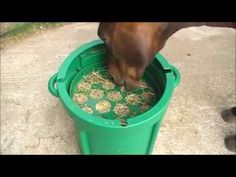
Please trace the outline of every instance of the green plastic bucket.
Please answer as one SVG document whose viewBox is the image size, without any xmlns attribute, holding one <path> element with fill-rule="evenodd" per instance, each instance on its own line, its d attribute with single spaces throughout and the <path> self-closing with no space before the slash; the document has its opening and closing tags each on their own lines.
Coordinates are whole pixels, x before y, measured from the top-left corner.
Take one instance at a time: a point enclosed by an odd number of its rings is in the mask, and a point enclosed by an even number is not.
<svg viewBox="0 0 236 177">
<path fill-rule="evenodd" d="M 159 53 L 155 56 L 155 60 L 153 62 L 146 70 L 144 76 L 156 91 L 159 96 L 158 100 L 152 108 L 142 114 L 127 120 L 127 126 L 121 126 L 119 119 L 102 119 L 85 112 L 76 105 L 72 100 L 71 89 L 74 78 L 78 78 L 78 74 L 82 76 L 88 74 L 92 70 L 102 66 L 106 66 L 105 58 L 106 56 L 106 52 L 104 44 L 101 40 L 95 40 L 81 46 L 69 55 L 61 66 L 58 72 L 51 77 L 48 83 L 48 88 L 51 94 L 57 97 L 59 97 L 68 114 L 74 119 L 79 144 L 82 154 L 150 154 L 154 146 L 161 123 L 170 101 L 175 87 L 180 83 L 180 75 L 177 69 L 168 63 L 166 59 Z"/>
</svg>

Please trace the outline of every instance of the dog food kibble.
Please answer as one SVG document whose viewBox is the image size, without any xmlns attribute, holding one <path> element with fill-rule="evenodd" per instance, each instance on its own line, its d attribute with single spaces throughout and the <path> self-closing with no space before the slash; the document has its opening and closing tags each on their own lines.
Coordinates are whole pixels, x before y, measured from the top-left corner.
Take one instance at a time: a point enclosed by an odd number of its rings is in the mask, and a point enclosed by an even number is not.
<svg viewBox="0 0 236 177">
<path fill-rule="evenodd" d="M 86 95 L 82 93 L 75 93 L 73 97 L 73 101 L 79 104 L 85 103 L 87 100 L 88 99 Z"/>
<path fill-rule="evenodd" d="M 129 112 L 129 108 L 124 104 L 119 103 L 115 105 L 117 106 L 114 107 L 114 113 L 115 111 L 116 115 L 120 116 L 124 116 L 128 114 Z"/>
<path fill-rule="evenodd" d="M 91 89 L 91 85 L 88 83 L 86 82 L 82 82 L 78 84 L 78 90 L 81 91 L 86 91 L 90 89 Z"/>
<path fill-rule="evenodd" d="M 147 103 L 152 102 L 155 98 L 155 94 L 150 92 L 147 92 L 143 94 L 144 101 Z"/>
<path fill-rule="evenodd" d="M 114 84 L 108 81 L 105 81 L 103 84 L 103 88 L 108 90 L 111 89 L 112 89 L 116 86 Z"/>
<path fill-rule="evenodd" d="M 108 93 L 107 98 L 112 101 L 118 101 L 122 99 L 121 93 L 116 91 L 112 91 Z"/>
<path fill-rule="evenodd" d="M 110 111 L 111 106 L 110 102 L 109 102 L 105 100 L 101 100 L 103 101 L 99 101 L 96 105 L 96 110 L 101 113 L 105 113 L 109 111 Z"/>
<path fill-rule="evenodd" d="M 105 92 L 99 89 L 94 89 L 90 92 L 90 96 L 95 99 L 101 99 L 103 97 L 104 93 Z"/>
<path fill-rule="evenodd" d="M 132 118 L 145 112 L 149 110 L 154 104 L 156 100 L 156 96 L 154 90 L 146 82 L 142 80 L 138 86 L 133 90 L 127 91 L 125 84 L 121 86 L 116 85 L 113 81 L 112 77 L 108 73 L 106 69 L 96 72 L 94 71 L 85 76 L 78 82 L 73 95 L 72 99 L 82 110 L 99 118 L 110 119 L 119 119 L 122 126 L 125 126 L 127 123 L 127 119 Z"/>
<path fill-rule="evenodd" d="M 140 102 L 140 97 L 138 95 L 134 94 L 131 94 L 126 97 L 126 101 L 130 104 L 136 104 Z"/>
<path fill-rule="evenodd" d="M 81 109 L 88 113 L 92 114 L 93 112 L 93 111 L 91 107 L 88 107 L 85 103 L 85 105 L 81 107 Z"/>
<path fill-rule="evenodd" d="M 88 82 L 92 84 L 93 83 L 99 83 L 103 81 L 103 79 L 98 73 L 94 72 L 91 73 L 91 74 L 86 77 L 86 79 Z"/>
</svg>

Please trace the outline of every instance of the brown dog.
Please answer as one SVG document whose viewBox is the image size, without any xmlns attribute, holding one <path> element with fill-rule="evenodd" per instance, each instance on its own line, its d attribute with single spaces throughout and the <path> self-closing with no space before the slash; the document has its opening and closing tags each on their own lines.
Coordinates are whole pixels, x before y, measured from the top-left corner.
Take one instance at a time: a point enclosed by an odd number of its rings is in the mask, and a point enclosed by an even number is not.
<svg viewBox="0 0 236 177">
<path fill-rule="evenodd" d="M 119 85 L 125 84 L 127 89 L 129 90 L 133 88 L 139 84 L 139 79 L 143 74 L 146 67 L 153 61 L 155 54 L 161 50 L 164 46 L 169 37 L 179 30 L 183 28 L 194 26 L 200 26 L 205 25 L 215 27 L 223 27 L 236 28 L 236 23 L 175 23 L 177 22 L 169 23 L 142 23 L 136 23 L 100 23 L 98 30 L 98 35 L 105 43 L 107 48 L 108 56 L 108 69 L 109 73 L 113 78 L 115 83 Z"/>
</svg>

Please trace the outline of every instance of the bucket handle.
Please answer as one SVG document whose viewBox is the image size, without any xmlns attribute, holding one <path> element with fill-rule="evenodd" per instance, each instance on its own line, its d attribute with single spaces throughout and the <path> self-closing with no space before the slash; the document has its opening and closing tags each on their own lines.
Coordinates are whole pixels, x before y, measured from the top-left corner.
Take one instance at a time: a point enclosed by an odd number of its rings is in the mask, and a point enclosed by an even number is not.
<svg viewBox="0 0 236 177">
<path fill-rule="evenodd" d="M 55 97 L 59 97 L 58 90 L 54 87 L 57 80 L 58 73 L 55 73 L 49 80 L 48 84 L 48 88 L 51 94 L 55 96 Z"/>
<path fill-rule="evenodd" d="M 171 66 L 172 68 L 173 73 L 174 77 L 174 86 L 177 87 L 180 83 L 180 78 L 181 80 L 180 74 L 177 68 L 173 66 Z"/>
</svg>

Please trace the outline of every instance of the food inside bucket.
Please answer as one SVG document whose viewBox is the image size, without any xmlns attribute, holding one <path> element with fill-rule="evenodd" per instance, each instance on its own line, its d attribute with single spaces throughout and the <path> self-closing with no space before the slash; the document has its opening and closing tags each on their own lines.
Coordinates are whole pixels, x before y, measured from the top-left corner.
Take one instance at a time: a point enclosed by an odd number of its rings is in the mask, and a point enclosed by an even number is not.
<svg viewBox="0 0 236 177">
<path fill-rule="evenodd" d="M 73 94 L 72 100 L 83 110 L 100 118 L 111 119 L 119 119 L 122 125 L 125 125 L 128 119 L 141 114 L 147 111 L 155 104 L 156 100 L 156 96 L 153 88 L 143 80 L 142 81 L 140 86 L 131 91 L 127 91 L 124 86 L 121 87 L 114 84 L 113 80 L 106 70 L 100 70 L 96 72 L 95 71 L 91 72 L 78 82 Z"/>
</svg>

